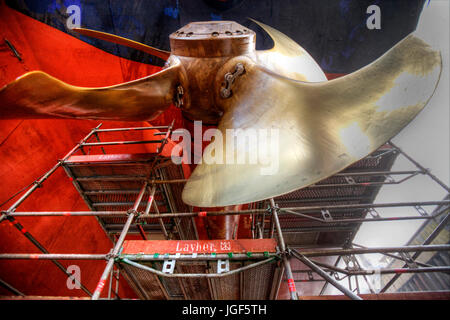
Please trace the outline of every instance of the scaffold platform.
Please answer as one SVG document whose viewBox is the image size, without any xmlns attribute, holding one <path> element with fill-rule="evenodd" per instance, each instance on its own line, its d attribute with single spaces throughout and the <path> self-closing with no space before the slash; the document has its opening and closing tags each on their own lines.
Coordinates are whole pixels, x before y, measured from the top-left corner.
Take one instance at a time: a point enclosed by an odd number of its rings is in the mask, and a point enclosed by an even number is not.
<svg viewBox="0 0 450 320">
<path fill-rule="evenodd" d="M 181 240 L 153 241 L 133 240 L 125 241 L 119 260 L 127 275 L 139 284 L 135 289 L 142 299 L 234 300 L 247 299 L 260 300 L 275 299 L 278 291 L 272 284 L 281 281 L 282 268 L 279 262 L 277 244 L 274 239 L 242 239 L 240 240 Z M 135 261 L 130 261 L 128 257 Z"/>
<path fill-rule="evenodd" d="M 41 254 L 1 253 L 0 259 L 35 259 L 50 260 L 69 277 L 70 275 L 58 260 L 106 260 L 106 266 L 94 292 L 80 284 L 82 289 L 94 300 L 99 299 L 106 283 L 116 272 L 120 272 L 140 299 L 233 299 L 260 299 L 299 298 L 296 284 L 301 283 L 303 295 L 309 297 L 304 288 L 308 285 L 323 292 L 329 283 L 351 299 L 360 299 L 358 281 L 354 290 L 342 286 L 337 280 L 364 278 L 373 275 L 375 271 L 362 268 L 356 256 L 363 254 L 379 253 L 406 263 L 404 268 L 378 270 L 383 274 L 393 274 L 392 280 L 380 292 L 385 292 L 402 273 L 449 272 L 450 266 L 436 266 L 414 260 L 423 252 L 449 251 L 450 245 L 432 243 L 437 235 L 448 224 L 450 200 L 448 194 L 443 200 L 387 203 L 373 203 L 382 185 L 398 185 L 419 175 L 426 175 L 448 192 L 450 188 L 391 142 L 339 173 L 308 187 L 274 198 L 249 204 L 246 208 L 198 211 L 182 202 L 181 195 L 186 179 L 182 165 L 176 165 L 162 152 L 172 133 L 171 126 L 103 129 L 96 127 L 51 169 L 37 180 L 8 210 L 2 211 L 0 221 L 9 221 L 42 252 Z M 14 218 L 22 216 L 95 216 L 112 243 L 112 250 L 103 254 L 54 254 L 49 252 Z M 423 243 L 407 246 L 366 248 L 353 243 L 355 235 L 362 223 L 374 223 L 382 221 L 420 220 L 429 221 L 437 218 L 440 222 Z M 17 211 L 18 207 L 61 166 L 88 207 L 89 211 L 66 212 L 58 211 Z M 203 218 L 206 225 L 209 217 L 231 216 L 237 215 L 249 217 L 249 238 L 217 239 L 199 240 L 196 219 Z M 138 130 L 164 130 L 157 133 L 154 140 L 100 142 L 99 133 Z M 105 153 L 109 145 L 156 144 L 155 152 L 137 153 Z M 413 207 L 417 211 L 417 215 L 384 217 L 377 208 Z M 417 167 L 407 171 L 391 171 L 393 164 L 400 154 Z M 100 148 L 101 152 L 86 154 L 86 148 Z M 117 292 L 110 287 L 108 297 L 118 297 Z M 409 252 L 415 252 L 411 261 L 406 259 Z M 126 239 L 127 235 L 132 235 L 143 240 Z M 424 210 L 428 205 L 433 208 L 431 212 Z M 339 261 L 345 261 L 345 267 L 338 265 Z M 17 290 L 2 281 L 12 291 Z M 95 136 L 96 142 L 88 141 Z"/>
<path fill-rule="evenodd" d="M 109 235 L 120 233 L 126 220 L 126 216 L 108 216 L 106 212 L 127 212 L 133 205 L 145 180 L 150 182 L 146 189 L 137 211 L 146 213 L 146 217 L 140 217 L 139 222 L 130 226 L 129 233 L 140 233 L 145 240 L 150 236 L 154 237 L 163 236 L 168 239 L 196 239 L 195 228 L 191 218 L 167 218 L 161 219 L 151 218 L 152 214 L 163 212 L 189 211 L 189 207 L 179 200 L 185 179 L 181 166 L 173 163 L 169 157 L 164 157 L 155 153 L 143 153 L 139 154 L 109 154 L 87 155 L 74 155 L 65 160 L 62 165 L 75 187 L 91 210 L 106 213 L 99 217 L 100 223 Z"/>
</svg>

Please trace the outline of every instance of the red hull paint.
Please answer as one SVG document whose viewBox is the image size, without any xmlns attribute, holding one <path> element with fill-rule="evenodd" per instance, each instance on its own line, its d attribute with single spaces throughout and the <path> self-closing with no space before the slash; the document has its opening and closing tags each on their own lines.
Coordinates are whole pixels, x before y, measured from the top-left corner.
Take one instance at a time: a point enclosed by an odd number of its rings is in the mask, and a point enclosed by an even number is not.
<svg viewBox="0 0 450 320">
<path fill-rule="evenodd" d="M 23 60 L 19 61 L 6 46 L 4 41 L 0 46 L 0 87 L 26 72 L 34 70 L 42 70 L 73 85 L 88 86 L 104 86 L 124 82 L 156 72 L 161 68 L 129 61 L 109 54 L 15 11 L 0 3 L 0 39 L 7 38 L 20 54 Z M 49 169 L 100 121 L 56 120 L 2 120 L 0 124 L 0 178 L 2 182 L 0 193 L 0 202 L 4 202 L 9 197 Z M 17 219 L 46 249 L 53 253 L 107 253 L 113 246 L 94 217 L 44 217 L 38 218 L 26 217 Z M 27 295 L 87 296 L 81 289 L 67 289 L 65 276 L 51 261 L 0 261 L 0 277 Z M 48 181 L 18 208 L 21 210 L 88 210 L 86 206 L 63 171 L 59 169 Z M 14 228 L 4 221 L 0 226 L 0 252 L 39 252 L 34 246 Z M 63 266 L 75 264 L 81 267 L 81 281 L 89 290 L 93 291 L 105 266 L 103 261 L 62 261 Z M 115 127 L 146 126 L 145 123 L 104 122 L 104 128 Z M 125 281 L 121 281 L 119 294 L 123 297 L 136 297 Z M 132 153 L 152 151 L 141 145 L 128 147 L 127 151 Z M 123 140 L 130 140 L 126 133 L 115 135 Z M 1 287 L 0 294 L 11 294 Z M 1 207 L 7 209 L 11 201 Z"/>
</svg>

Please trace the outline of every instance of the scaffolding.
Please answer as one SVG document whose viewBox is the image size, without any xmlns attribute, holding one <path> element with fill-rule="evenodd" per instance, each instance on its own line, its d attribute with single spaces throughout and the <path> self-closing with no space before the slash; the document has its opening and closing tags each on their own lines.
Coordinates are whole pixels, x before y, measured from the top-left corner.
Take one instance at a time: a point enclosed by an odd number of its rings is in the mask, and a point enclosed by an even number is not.
<svg viewBox="0 0 450 320">
<path fill-rule="evenodd" d="M 300 299 L 296 289 L 297 282 L 325 282 L 320 294 L 325 292 L 326 284 L 331 284 L 348 297 L 357 300 L 361 299 L 358 277 L 362 277 L 372 292 L 377 294 L 366 277 L 378 274 L 394 274 L 393 278 L 380 292 L 385 292 L 402 273 L 450 272 L 450 266 L 435 266 L 416 261 L 421 252 L 450 251 L 450 244 L 432 244 L 433 239 L 448 222 L 450 201 L 448 186 L 391 142 L 345 170 L 316 184 L 273 199 L 250 204 L 248 210 L 195 212 L 181 201 L 181 191 L 186 180 L 180 165 L 176 165 L 162 153 L 173 132 L 173 122 L 170 126 L 100 129 L 101 124 L 95 128 L 45 174 L 33 183 L 19 199 L 6 210 L 1 212 L 0 222 L 8 221 L 40 250 L 42 254 L 24 254 L 6 253 L 0 254 L 0 259 L 35 259 L 50 260 L 70 278 L 71 275 L 58 260 L 106 260 L 106 265 L 93 293 L 80 282 L 79 287 L 94 300 L 99 299 L 109 279 L 108 299 L 120 299 L 118 292 L 119 276 L 123 275 L 140 299 L 277 299 L 282 283 L 286 281 L 290 299 Z M 15 217 L 30 216 L 94 216 L 113 243 L 112 251 L 102 254 L 52 254 L 17 221 Z M 125 240 L 126 234 L 139 234 L 146 243 L 156 243 L 148 239 L 148 234 L 158 233 L 164 241 L 196 241 L 198 237 L 194 217 L 204 218 L 229 215 L 241 215 L 251 218 L 251 241 L 238 252 L 225 250 L 237 239 L 230 240 L 221 252 L 154 252 L 146 249 L 141 252 L 130 251 L 133 240 Z M 431 220 L 445 216 L 431 235 L 420 245 L 366 248 L 353 243 L 353 238 L 362 223 L 374 223 L 382 221 Z M 18 207 L 60 167 L 63 168 L 90 210 L 86 211 L 17 211 Z M 426 175 L 448 193 L 444 200 L 386 203 L 374 203 L 375 197 L 382 185 L 397 185 L 420 175 Z M 379 253 L 405 262 L 404 268 L 388 269 L 363 269 L 356 256 L 371 253 Z M 113 131 L 158 130 L 153 135 L 162 139 L 102 142 L 99 136 Z M 144 154 L 106 154 L 105 147 L 132 144 L 158 144 L 157 152 Z M 384 217 L 377 212 L 377 208 L 393 208 L 412 207 L 419 214 L 408 216 Z M 390 171 L 397 155 L 402 155 L 415 166 L 416 170 Z M 25 295 L 0 278 L 0 284 L 16 295 Z M 312 259 L 321 257 L 337 257 L 334 264 Z M 293 259 L 300 261 L 306 269 L 292 267 Z M 90 154 L 90 148 L 100 148 L 101 154 Z M 345 261 L 346 268 L 337 267 L 341 260 Z M 340 282 L 346 278 L 349 282 L 348 288 Z M 434 207 L 430 215 L 425 207 Z M 352 279 L 355 279 L 356 288 L 352 289 Z M 405 253 L 415 253 L 407 259 Z M 308 279 L 298 277 L 307 273 Z"/>
</svg>

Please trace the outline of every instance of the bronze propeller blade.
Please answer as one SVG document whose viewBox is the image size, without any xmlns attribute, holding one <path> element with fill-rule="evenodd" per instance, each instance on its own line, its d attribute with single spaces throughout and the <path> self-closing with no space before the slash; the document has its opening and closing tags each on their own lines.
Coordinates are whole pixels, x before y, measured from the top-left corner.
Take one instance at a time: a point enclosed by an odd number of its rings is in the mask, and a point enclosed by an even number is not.
<svg viewBox="0 0 450 320">
<path fill-rule="evenodd" d="M 22 76 L 0 89 L 0 119 L 21 118 L 67 118 L 90 119 L 100 119 L 130 121 L 138 121 L 154 119 L 172 104 L 173 98 L 178 80 L 180 68 L 180 63 L 176 58 L 170 59 L 171 66 L 155 74 L 136 80 L 109 87 L 91 88 L 78 87 L 67 84 L 41 71 L 33 71 Z"/>
<path fill-rule="evenodd" d="M 338 172 L 374 151 L 394 136 L 420 112 L 433 94 L 441 73 L 441 57 L 439 52 L 434 50 L 413 33 L 404 39 L 373 63 L 349 75 L 331 81 L 319 83 L 309 83 L 297 81 L 281 76 L 257 64 L 250 59 L 236 58 L 228 62 L 228 69 L 237 63 L 243 64 L 246 72 L 235 81 L 232 98 L 222 100 L 225 112 L 218 128 L 222 134 L 223 141 L 217 137 L 204 151 L 203 163 L 197 166 L 184 188 L 183 201 L 191 205 L 202 207 L 222 206 L 252 202 L 276 196 L 310 185 Z M 268 140 L 260 146 L 271 161 L 263 161 L 260 157 L 257 163 L 251 165 L 249 159 L 257 150 L 256 143 L 235 143 L 249 133 L 249 129 L 271 131 L 266 134 L 280 137 L 272 144 Z M 227 129 L 244 129 L 235 136 L 226 136 Z M 244 164 L 236 164 L 239 151 L 247 159 Z M 220 142 L 223 142 L 223 153 L 219 154 Z M 204 155 L 210 155 L 209 164 Z M 232 155 L 226 159 L 227 150 Z"/>
<path fill-rule="evenodd" d="M 95 38 L 130 47 L 147 53 L 165 60 L 167 60 L 170 55 L 170 52 L 155 48 L 132 40 L 115 35 L 99 31 L 83 28 L 73 28 L 72 30 L 83 35 Z"/>
<path fill-rule="evenodd" d="M 279 74 L 292 79 L 309 82 L 317 82 L 328 81 L 323 71 L 313 58 L 309 54 L 309 53 L 294 41 L 284 34 L 273 28 L 255 20 L 251 19 L 254 22 L 260 26 L 263 30 L 267 32 L 274 42 L 274 45 L 272 49 L 261 51 L 256 51 L 256 62 L 260 65 Z"/>
<path fill-rule="evenodd" d="M 439 79 L 441 67 L 440 53 L 433 49 L 416 34 L 411 34 L 374 62 L 358 71 L 336 80 L 327 81 L 323 72 L 314 60 L 306 51 L 285 35 L 263 24 L 258 23 L 274 40 L 274 48 L 264 51 L 255 51 L 255 33 L 232 21 L 192 22 L 170 35 L 171 51 L 167 69 L 148 77 L 115 86 L 100 88 L 82 88 L 68 85 L 41 72 L 28 73 L 0 90 L 0 118 L 49 118 L 53 117 L 90 119 L 149 120 L 163 112 L 175 99 L 187 118 L 220 124 L 214 140 L 204 151 L 203 162 L 197 166 L 184 188 L 182 197 L 186 203 L 200 207 L 225 206 L 252 202 L 276 196 L 310 185 L 334 174 L 371 153 L 394 136 L 420 112 L 432 95 Z M 244 141 L 255 132 L 257 140 Z"/>
</svg>

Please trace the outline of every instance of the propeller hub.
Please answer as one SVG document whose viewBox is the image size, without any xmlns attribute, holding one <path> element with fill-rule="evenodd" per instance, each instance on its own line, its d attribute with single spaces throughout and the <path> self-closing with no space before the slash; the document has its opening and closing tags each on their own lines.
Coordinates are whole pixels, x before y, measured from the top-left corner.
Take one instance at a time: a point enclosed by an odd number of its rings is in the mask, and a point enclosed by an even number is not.
<svg viewBox="0 0 450 320">
<path fill-rule="evenodd" d="M 178 56 L 195 57 L 220 57 L 244 55 L 255 51 L 255 32 L 233 21 L 208 21 L 204 22 L 196 22 L 190 23 L 170 35 L 171 53 Z"/>
<path fill-rule="evenodd" d="M 219 71 L 231 58 L 255 56 L 255 32 L 233 21 L 205 21 L 190 23 L 170 35 L 171 55 L 176 57 L 180 61 L 183 68 L 183 75 L 180 79 L 180 85 L 185 89 L 186 93 L 183 97 L 182 109 L 184 116 L 192 120 L 200 120 L 208 124 L 217 124 L 222 116 L 224 111 L 216 102 L 217 85 L 216 78 Z M 222 79 L 218 85 L 222 85 Z"/>
</svg>

